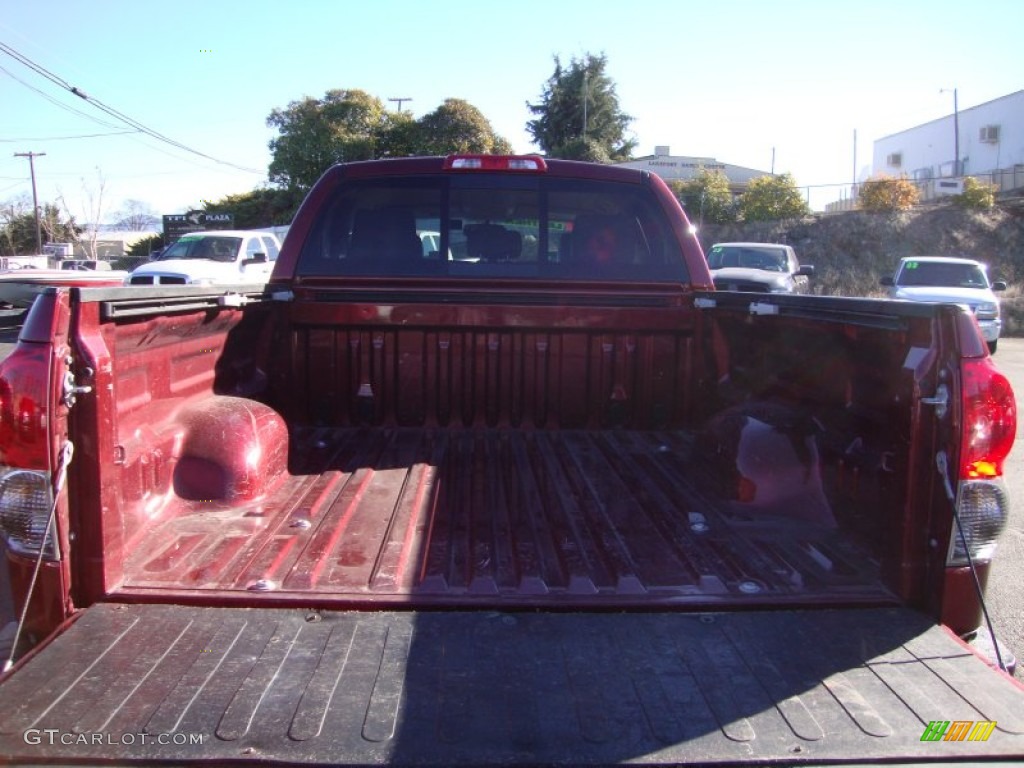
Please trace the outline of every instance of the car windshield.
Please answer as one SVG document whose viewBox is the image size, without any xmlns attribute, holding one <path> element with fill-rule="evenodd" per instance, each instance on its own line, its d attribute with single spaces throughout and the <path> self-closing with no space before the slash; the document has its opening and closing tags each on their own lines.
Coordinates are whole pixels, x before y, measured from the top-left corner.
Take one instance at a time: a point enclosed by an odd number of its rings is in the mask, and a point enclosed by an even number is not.
<svg viewBox="0 0 1024 768">
<path fill-rule="evenodd" d="M 230 262 L 234 261 L 241 242 L 241 238 L 224 236 L 183 236 L 160 255 L 159 260 L 188 259 L 203 259 L 224 262 Z"/>
<path fill-rule="evenodd" d="M 711 270 L 733 267 L 764 270 L 768 271 L 783 272 L 787 271 L 787 259 L 785 249 L 781 248 L 714 245 L 708 255 L 708 265 Z"/>
<path fill-rule="evenodd" d="M 973 288 L 988 288 L 988 283 L 984 271 L 977 265 L 965 263 L 951 263 L 916 261 L 907 261 L 901 270 L 897 282 L 897 286 L 923 286 Z"/>
</svg>

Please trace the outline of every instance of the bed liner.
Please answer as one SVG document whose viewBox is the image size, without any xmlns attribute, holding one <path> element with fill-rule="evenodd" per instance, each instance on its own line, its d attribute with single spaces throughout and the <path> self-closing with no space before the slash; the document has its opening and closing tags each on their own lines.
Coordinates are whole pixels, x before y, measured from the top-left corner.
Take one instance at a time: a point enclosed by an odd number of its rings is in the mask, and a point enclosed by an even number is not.
<svg viewBox="0 0 1024 768">
<path fill-rule="evenodd" d="M 476 604 L 490 600 L 501 606 L 587 607 L 729 600 L 820 600 L 881 603 L 894 600 L 882 584 L 878 560 L 852 524 L 840 529 L 809 525 L 802 518 L 749 517 L 700 487 L 706 471 L 694 459 L 693 436 L 683 431 L 572 430 L 557 431 L 352 428 L 295 431 L 290 474 L 270 496 L 249 503 L 179 502 L 173 514 L 129 538 L 124 578 L 115 591 L 122 596 L 161 592 L 224 597 L 258 591 L 308 604 L 311 595 L 322 601 L 411 602 L 418 606 Z"/>
</svg>

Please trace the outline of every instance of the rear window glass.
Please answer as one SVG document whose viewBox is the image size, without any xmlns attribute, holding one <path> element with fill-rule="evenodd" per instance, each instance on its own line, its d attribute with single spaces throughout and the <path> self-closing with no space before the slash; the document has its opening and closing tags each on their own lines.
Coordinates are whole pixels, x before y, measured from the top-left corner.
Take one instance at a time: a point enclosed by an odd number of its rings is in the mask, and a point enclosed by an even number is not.
<svg viewBox="0 0 1024 768">
<path fill-rule="evenodd" d="M 634 280 L 680 282 L 687 279 L 683 258 L 666 217 L 647 188 L 638 185 L 492 174 L 459 175 L 351 181 L 340 188 L 303 246 L 298 273 L 303 276 L 365 275 L 370 276 L 431 275 L 472 278 L 544 278 L 594 280 Z"/>
</svg>

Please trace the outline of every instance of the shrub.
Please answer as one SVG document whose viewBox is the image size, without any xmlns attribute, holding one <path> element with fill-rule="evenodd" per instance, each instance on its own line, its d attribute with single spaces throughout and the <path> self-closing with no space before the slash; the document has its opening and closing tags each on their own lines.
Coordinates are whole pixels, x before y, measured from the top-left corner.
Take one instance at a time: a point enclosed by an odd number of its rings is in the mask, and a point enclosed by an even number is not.
<svg viewBox="0 0 1024 768">
<path fill-rule="evenodd" d="M 722 171 L 702 169 L 695 178 L 685 181 L 670 181 L 669 186 L 680 201 L 693 224 L 706 222 L 717 224 L 732 222 L 735 218 L 734 206 L 728 178 Z"/>
<path fill-rule="evenodd" d="M 964 190 L 962 194 L 955 197 L 954 202 L 961 207 L 969 209 L 986 210 L 993 208 L 995 204 L 996 185 L 982 182 L 973 177 L 966 177 L 964 181 Z"/>
<path fill-rule="evenodd" d="M 745 221 L 769 221 L 801 217 L 809 213 L 809 207 L 798 189 L 792 176 L 788 173 L 777 176 L 761 176 L 750 181 L 739 201 L 740 216 Z"/>
<path fill-rule="evenodd" d="M 898 178 L 881 175 L 867 179 L 861 186 L 859 191 L 858 204 L 860 209 L 869 212 L 886 212 L 908 210 L 919 202 L 919 193 L 917 187 L 905 176 Z"/>
</svg>

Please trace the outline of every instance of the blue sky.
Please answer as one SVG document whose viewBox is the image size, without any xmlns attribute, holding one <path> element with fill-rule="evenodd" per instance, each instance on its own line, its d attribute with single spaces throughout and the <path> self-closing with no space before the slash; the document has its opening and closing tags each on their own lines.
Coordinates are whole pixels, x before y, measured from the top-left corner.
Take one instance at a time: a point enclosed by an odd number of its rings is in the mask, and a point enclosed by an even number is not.
<svg viewBox="0 0 1024 768">
<path fill-rule="evenodd" d="M 957 87 L 960 110 L 1021 90 L 1024 71 L 1019 46 L 1024 7 L 1018 0 L 990 0 L 986 3 L 816 0 L 708 2 L 525 0 L 509 3 L 450 0 L 225 1 L 65 0 L 24 3 L 4 0 L 0 41 L 60 78 L 148 127 L 222 162 L 204 159 L 139 135 L 61 138 L 126 130 L 123 125 L 0 52 L 0 203 L 30 193 L 27 161 L 14 152 L 46 152 L 35 163 L 40 200 L 62 197 L 79 219 L 89 219 L 103 177 L 103 213 L 112 214 L 128 199 L 142 200 L 159 213 L 173 213 L 265 183 L 272 132 L 264 123 L 271 110 L 333 88 L 360 88 L 380 98 L 412 97 L 403 107 L 420 117 L 453 96 L 473 103 L 518 152 L 536 151 L 525 129 L 528 101 L 537 101 L 557 55 L 565 62 L 589 52 L 606 54 L 622 109 L 632 116 L 637 155 L 653 154 L 655 145 L 670 145 L 672 152 L 768 171 L 790 172 L 802 187 L 849 183 L 854 175 L 854 130 L 858 171 L 869 169 L 872 140 L 952 113 L 952 95 L 939 89 Z"/>
</svg>

